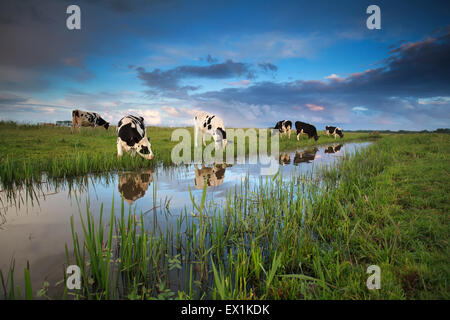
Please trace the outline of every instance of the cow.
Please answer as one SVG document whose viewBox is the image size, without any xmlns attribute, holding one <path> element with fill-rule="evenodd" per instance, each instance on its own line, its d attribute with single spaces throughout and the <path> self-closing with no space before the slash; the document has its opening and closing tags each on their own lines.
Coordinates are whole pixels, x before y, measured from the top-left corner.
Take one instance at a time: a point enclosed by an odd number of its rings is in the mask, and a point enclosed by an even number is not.
<svg viewBox="0 0 450 320">
<path fill-rule="evenodd" d="M 326 132 L 327 136 L 332 135 L 334 135 L 335 139 L 339 136 L 342 138 L 343 138 L 343 133 L 341 128 L 332 126 L 326 126 L 325 134 Z"/>
<path fill-rule="evenodd" d="M 194 182 L 197 189 L 203 189 L 206 182 L 207 187 L 216 187 L 222 184 L 224 179 L 225 172 L 227 165 L 225 164 L 214 164 L 213 167 L 206 167 L 203 162 L 200 170 L 196 165 L 195 168 L 195 178 Z"/>
<path fill-rule="evenodd" d="M 107 130 L 109 126 L 109 123 L 102 118 L 98 113 L 93 112 L 89 112 L 76 109 L 72 111 L 72 117 L 71 134 L 73 134 L 74 127 L 78 125 L 78 132 L 80 132 L 80 130 L 81 126 L 86 127 L 93 127 L 102 126 Z"/>
<path fill-rule="evenodd" d="M 297 140 L 299 140 L 301 134 L 307 134 L 309 139 L 313 137 L 315 137 L 314 138 L 316 142 L 319 138 L 318 134 L 317 136 L 317 131 L 315 127 L 315 126 L 300 121 L 296 121 L 295 124 L 296 129 L 297 133 Z"/>
<path fill-rule="evenodd" d="M 206 146 L 205 137 L 205 133 L 212 135 L 215 145 L 216 151 L 222 144 L 222 148 L 225 148 L 227 141 L 227 137 L 224 124 L 222 119 L 217 116 L 204 111 L 199 111 L 201 112 L 196 113 L 194 119 L 194 144 L 196 148 L 198 145 L 198 135 L 199 131 L 201 132 L 203 145 Z"/>
<path fill-rule="evenodd" d="M 298 165 L 300 163 L 309 163 L 315 159 L 316 154 L 318 150 L 317 148 L 314 148 L 312 149 L 300 151 L 297 150 L 295 154 L 294 161 L 294 165 Z"/>
<path fill-rule="evenodd" d="M 119 172 L 118 177 L 118 188 L 119 192 L 127 202 L 131 205 L 135 201 L 140 198 L 144 196 L 150 185 L 152 181 L 152 176 L 154 171 L 152 169 L 148 169 L 138 173 L 124 172 Z"/>
<path fill-rule="evenodd" d="M 290 153 L 280 153 L 279 160 L 279 164 L 281 164 L 283 166 L 290 164 Z"/>
<path fill-rule="evenodd" d="M 335 145 L 327 146 L 325 149 L 325 153 L 336 153 L 340 152 L 341 147 L 344 145 L 341 144 L 337 144 L 339 145 Z"/>
<path fill-rule="evenodd" d="M 117 128 L 117 153 L 119 158 L 123 155 L 123 151 L 130 152 L 133 157 L 136 155 L 136 152 L 142 157 L 149 160 L 153 159 L 154 155 L 151 149 L 151 144 L 149 140 L 146 135 L 146 131 L 144 121 L 144 117 L 129 115 L 122 118 L 119 122 Z"/>
<path fill-rule="evenodd" d="M 278 122 L 277 122 L 274 128 L 274 129 L 278 129 L 280 133 L 280 136 L 282 136 L 286 134 L 287 132 L 289 140 L 290 138 L 292 126 L 292 122 L 288 120 L 282 120 Z"/>
</svg>

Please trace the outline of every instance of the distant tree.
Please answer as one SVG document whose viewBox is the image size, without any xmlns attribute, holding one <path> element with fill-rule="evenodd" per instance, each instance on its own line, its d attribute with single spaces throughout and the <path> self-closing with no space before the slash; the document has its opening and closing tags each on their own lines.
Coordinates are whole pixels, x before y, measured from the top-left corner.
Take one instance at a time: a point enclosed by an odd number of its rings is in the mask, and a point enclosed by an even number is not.
<svg viewBox="0 0 450 320">
<path fill-rule="evenodd" d="M 434 131 L 437 133 L 450 133 L 450 128 L 439 128 Z"/>
</svg>

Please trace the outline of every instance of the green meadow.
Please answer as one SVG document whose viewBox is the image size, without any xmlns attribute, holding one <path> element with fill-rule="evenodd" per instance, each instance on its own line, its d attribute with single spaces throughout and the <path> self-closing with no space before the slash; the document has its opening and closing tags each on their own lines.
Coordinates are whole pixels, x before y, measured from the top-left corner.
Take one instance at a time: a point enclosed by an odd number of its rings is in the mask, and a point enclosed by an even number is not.
<svg viewBox="0 0 450 320">
<path fill-rule="evenodd" d="M 225 205 L 221 206 L 206 200 L 206 185 L 201 199 L 191 198 L 191 205 L 179 214 L 175 225 L 163 230 L 147 230 L 142 222 L 144 217 L 125 210 L 123 205 L 94 219 L 94 212 L 80 212 L 83 234 L 72 233 L 73 242 L 65 245 L 67 265 L 74 263 L 82 267 L 82 289 L 70 292 L 66 288 L 60 298 L 77 299 L 384 299 L 449 299 L 450 261 L 449 243 L 450 135 L 436 133 L 375 135 L 354 133 L 346 133 L 343 141 L 374 139 L 374 143 L 332 165 L 321 167 L 318 176 L 300 174 L 284 180 L 280 175 L 261 179 L 261 184 L 251 185 L 245 180 L 239 187 L 229 191 Z M 109 166 L 103 170 L 145 165 L 141 160 L 115 160 L 115 130 L 85 130 L 80 134 L 71 136 L 68 128 L 51 128 L 31 126 L 24 129 L 3 123 L 1 129 L 2 178 L 7 162 L 14 178 L 21 162 L 26 166 L 35 163 L 35 172 L 48 170 L 51 162 L 66 160 L 68 168 L 73 157 L 86 157 L 87 161 L 103 147 L 98 166 L 87 166 L 86 171 L 101 170 L 101 162 L 110 158 Z M 17 271 L 13 268 L 0 274 L 0 288 L 9 299 L 46 297 L 46 284 L 41 288 L 32 288 L 29 279 L 33 274 L 32 267 Z M 170 142 L 170 128 L 149 128 L 148 132 L 156 155 L 161 162 L 176 142 Z M 371 265 L 378 265 L 381 271 L 381 290 L 370 290 L 366 287 L 367 269 Z M 292 136 L 290 141 L 282 140 L 280 149 L 292 149 L 298 145 Z M 26 288 L 15 287 L 13 278 L 24 275 Z M 166 215 L 169 205 L 154 208 L 155 213 Z M 322 135 L 318 143 L 334 142 L 334 138 L 326 138 Z M 312 145 L 314 140 L 302 140 L 299 146 Z M 62 271 L 61 280 L 67 280 Z"/>
<path fill-rule="evenodd" d="M 170 156 L 172 148 L 180 142 L 170 140 L 174 128 L 162 127 L 147 127 L 147 135 L 150 139 L 155 157 L 152 161 L 145 160 L 138 156 L 133 158 L 127 154 L 118 160 L 116 145 L 116 127 L 112 126 L 107 131 L 103 128 L 82 128 L 80 134 L 76 129 L 72 135 L 69 127 L 61 127 L 37 125 L 22 125 L 11 122 L 0 122 L 0 178 L 3 184 L 26 181 L 40 181 L 43 172 L 50 177 L 68 177 L 91 173 L 101 173 L 107 171 L 122 169 L 126 170 L 149 167 L 159 163 L 170 165 L 171 161 Z M 336 140 L 332 137 L 328 137 L 322 132 L 318 132 L 321 136 L 317 142 L 304 136 L 299 143 L 296 139 L 295 134 L 291 134 L 291 140 L 284 136 L 280 141 L 280 150 L 291 150 L 313 145 L 371 139 L 375 137 L 368 133 L 346 133 L 343 139 Z M 191 134 L 193 146 L 193 128 L 187 128 Z M 247 154 L 249 146 L 247 142 L 246 147 Z"/>
</svg>

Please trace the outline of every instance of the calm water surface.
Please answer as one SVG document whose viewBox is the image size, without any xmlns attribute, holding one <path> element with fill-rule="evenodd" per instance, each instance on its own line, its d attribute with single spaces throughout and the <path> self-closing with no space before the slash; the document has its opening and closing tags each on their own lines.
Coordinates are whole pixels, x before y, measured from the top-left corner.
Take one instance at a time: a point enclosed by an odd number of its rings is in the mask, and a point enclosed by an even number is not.
<svg viewBox="0 0 450 320">
<path fill-rule="evenodd" d="M 119 209 L 121 205 L 120 193 L 124 195 L 126 213 L 130 207 L 138 216 L 143 211 L 147 226 L 164 228 L 184 209 L 193 210 L 189 194 L 189 187 L 195 199 L 200 199 L 204 183 L 208 186 L 207 198 L 219 204 L 223 202 L 229 189 L 239 185 L 246 176 L 252 186 L 260 181 L 260 165 L 239 164 L 231 165 L 198 165 L 192 164 L 178 167 L 158 167 L 154 169 L 141 170 L 130 172 L 115 172 L 102 175 L 88 175 L 72 180 L 42 183 L 31 188 L 18 190 L 14 192 L 0 191 L 0 269 L 7 272 L 12 258 L 15 258 L 16 274 L 20 285 L 26 261 L 30 262 L 34 293 L 42 286 L 42 282 L 46 280 L 53 284 L 62 279 L 63 265 L 65 261 L 64 244 L 73 247 L 70 226 L 70 217 L 74 215 L 77 232 L 81 233 L 78 221 L 79 211 L 85 212 L 87 202 L 93 214 L 97 216 L 103 203 L 104 214 L 108 216 L 114 199 L 114 206 Z M 277 160 L 280 165 L 280 173 L 285 177 L 307 173 L 313 174 L 322 165 L 327 165 L 339 160 L 345 154 L 349 154 L 370 144 L 366 142 L 328 145 L 281 153 Z M 159 217 L 151 211 L 154 206 L 164 206 L 169 202 L 169 216 Z M 115 211 L 120 215 L 120 210 Z"/>
</svg>

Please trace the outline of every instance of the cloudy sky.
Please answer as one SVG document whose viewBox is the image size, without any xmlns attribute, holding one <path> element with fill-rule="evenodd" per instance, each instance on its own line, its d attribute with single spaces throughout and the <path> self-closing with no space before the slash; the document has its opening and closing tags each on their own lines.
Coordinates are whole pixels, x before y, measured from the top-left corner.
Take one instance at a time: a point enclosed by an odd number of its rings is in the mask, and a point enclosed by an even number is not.
<svg viewBox="0 0 450 320">
<path fill-rule="evenodd" d="M 73 1 L 49 0 L 33 1 L 1 0 L 0 6 L 0 120 L 31 122 L 70 120 L 73 108 L 98 112 L 114 124 L 125 114 L 138 114 L 145 117 L 147 124 L 166 126 L 191 125 L 193 112 L 204 109 L 222 116 L 227 127 L 267 127 L 282 119 L 302 120 L 323 128 L 326 124 L 339 125 L 346 129 L 402 129 L 417 130 L 450 127 L 450 5 L 448 1 L 231 1 L 170 1 L 143 1 L 109 0 Z M 81 30 L 67 30 L 66 25 L 66 7 L 76 3 L 81 9 Z M 366 7 L 376 3 L 381 9 L 381 30 L 369 30 L 366 26 Z"/>
</svg>

